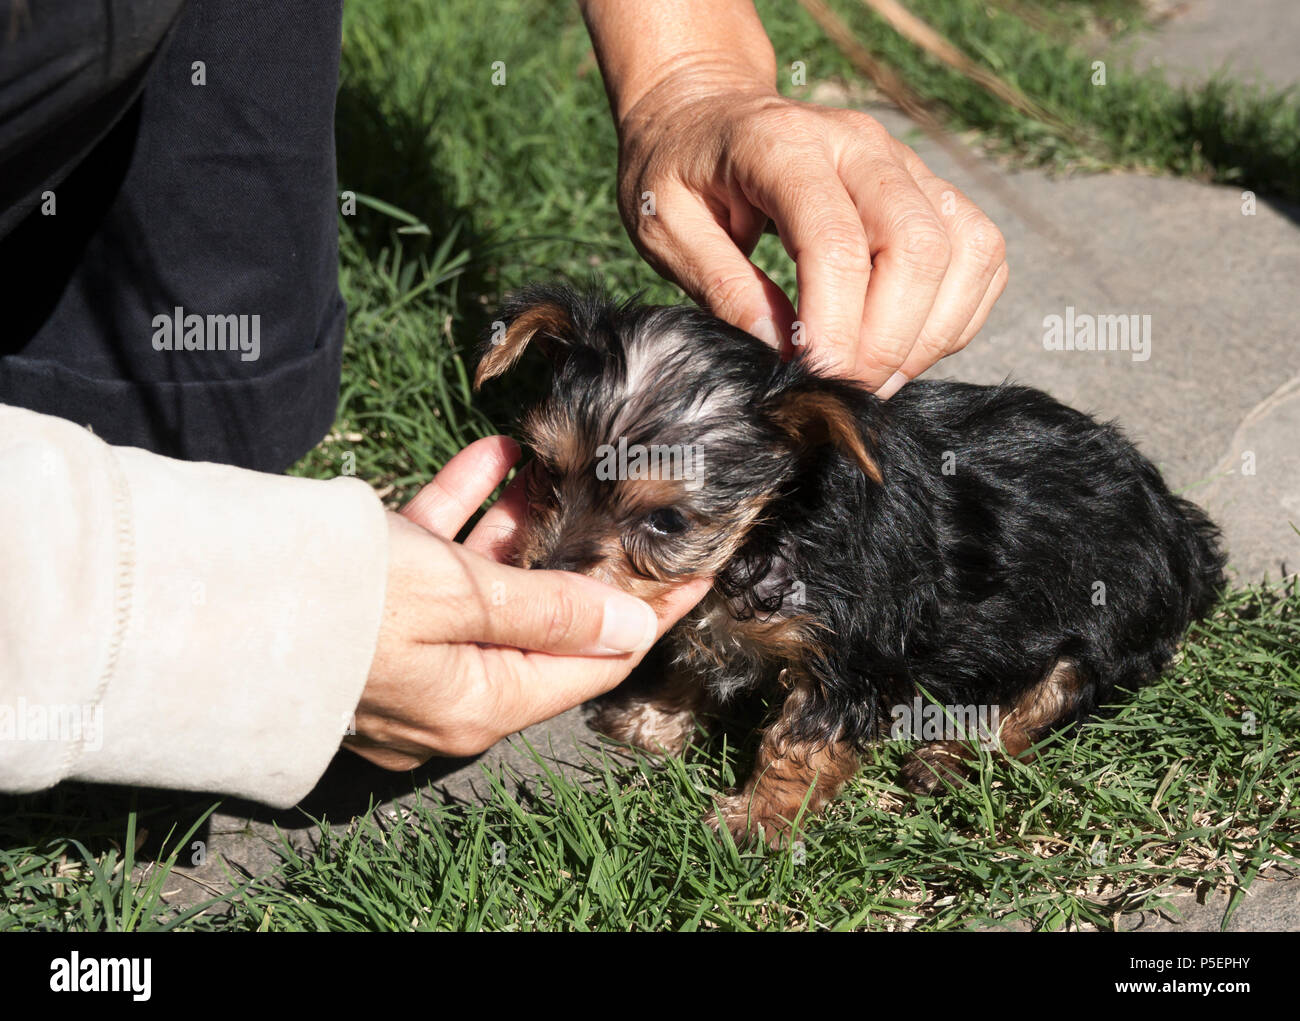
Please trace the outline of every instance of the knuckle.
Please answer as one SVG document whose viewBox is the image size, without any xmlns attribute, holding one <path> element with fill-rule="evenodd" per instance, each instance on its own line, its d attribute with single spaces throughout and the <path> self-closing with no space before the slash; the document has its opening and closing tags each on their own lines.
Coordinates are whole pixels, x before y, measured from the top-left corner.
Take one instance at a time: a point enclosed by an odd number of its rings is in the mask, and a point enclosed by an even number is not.
<svg viewBox="0 0 1300 1021">
<path fill-rule="evenodd" d="M 754 282 L 752 277 L 737 273 L 720 275 L 706 280 L 703 287 L 705 303 L 714 314 L 724 319 L 729 319 L 729 313 L 744 306 L 749 292 L 752 288 Z"/>
<path fill-rule="evenodd" d="M 821 131 L 818 122 L 821 108 L 785 99 L 774 100 L 769 98 L 746 108 L 732 123 L 736 139 L 751 139 L 761 142 L 786 139 Z"/>
<path fill-rule="evenodd" d="M 630 195 L 623 205 L 623 218 L 635 240 L 648 248 L 659 250 L 674 249 L 674 238 L 668 219 L 668 212 L 662 204 L 661 193 L 651 188 L 645 188 Z M 647 195 L 653 197 L 657 203 L 654 216 L 643 212 Z"/>
<path fill-rule="evenodd" d="M 764 103 L 747 109 L 728 120 L 723 130 L 723 142 L 717 149 L 725 154 L 726 162 L 775 187 L 790 166 L 808 165 L 811 154 L 821 152 L 827 145 L 825 126 L 815 114 L 817 109 L 783 100 L 777 103 Z"/>
<path fill-rule="evenodd" d="M 900 225 L 898 235 L 899 239 L 898 246 L 901 257 L 917 270 L 940 277 L 946 272 L 952 256 L 952 244 L 942 226 L 936 219 L 915 214 Z"/>
<path fill-rule="evenodd" d="M 673 247 L 670 231 L 661 216 L 650 216 L 642 215 L 633 205 L 633 210 L 627 217 L 636 240 L 645 246 L 657 249 L 668 249 Z"/>
<path fill-rule="evenodd" d="M 436 744 L 442 754 L 457 757 L 471 757 L 481 754 L 493 746 L 498 738 L 491 722 L 499 717 L 500 709 L 493 694 L 485 690 L 479 690 L 457 706 L 439 726 Z"/>
<path fill-rule="evenodd" d="M 440 741 L 443 753 L 449 757 L 460 758 L 469 758 L 477 756 L 485 752 L 495 744 L 485 728 L 477 726 L 469 726 L 450 733 Z"/>
<path fill-rule="evenodd" d="M 782 106 L 774 108 L 761 107 L 748 111 L 734 122 L 733 135 L 737 141 L 748 142 L 753 152 L 757 153 L 774 140 L 789 138 L 792 133 L 805 131 L 806 127 L 795 109 Z"/>
<path fill-rule="evenodd" d="M 1005 259 L 1006 246 L 1004 237 L 994 224 L 980 213 L 971 224 L 964 226 L 961 232 L 962 242 L 966 252 L 984 268 L 991 269 L 998 267 Z"/>
<path fill-rule="evenodd" d="M 892 338 L 879 337 L 870 351 L 864 352 L 861 357 L 862 367 L 873 374 L 879 376 L 882 382 L 904 365 L 914 345 L 908 342 Z"/>
<path fill-rule="evenodd" d="M 826 263 L 847 274 L 861 275 L 871 271 L 871 252 L 865 232 L 859 226 L 843 222 L 835 222 L 824 226 L 816 232 Z"/>
<path fill-rule="evenodd" d="M 647 206 L 647 197 L 654 196 L 656 207 L 663 193 L 676 185 L 676 177 L 668 167 L 662 165 L 662 158 L 653 158 L 635 170 L 626 171 L 619 181 L 618 198 L 622 211 L 626 217 L 632 218 L 647 229 L 653 228 L 657 222 L 657 217 L 649 214 L 651 206 Z"/>
<path fill-rule="evenodd" d="M 861 111 L 848 108 L 838 108 L 826 111 L 837 123 L 848 129 L 850 136 L 855 147 L 866 153 L 879 156 L 892 155 L 896 141 L 884 125 L 874 117 Z"/>
<path fill-rule="evenodd" d="M 549 649 L 562 646 L 574 635 L 583 617 L 579 603 L 566 584 L 557 583 L 548 592 L 545 605 L 539 610 L 545 617 L 545 625 L 543 631 L 545 647 Z"/>
<path fill-rule="evenodd" d="M 900 140 L 891 136 L 888 141 L 891 157 L 899 164 L 909 169 L 909 173 L 913 173 L 910 168 L 914 165 L 924 168 L 925 176 L 933 177 L 946 188 L 956 190 L 952 184 L 934 175 L 924 163 L 912 147 Z"/>
<path fill-rule="evenodd" d="M 954 354 L 961 351 L 967 347 L 975 335 L 974 333 L 966 334 L 964 333 L 955 339 L 945 354 Z"/>
<path fill-rule="evenodd" d="M 905 360 L 910 363 L 914 361 L 922 363 L 924 368 L 928 369 L 942 359 L 950 350 L 948 337 L 934 331 L 928 323 L 918 336 L 915 343 L 908 352 Z"/>
<path fill-rule="evenodd" d="M 1000 296 L 1005 289 L 1009 281 L 1009 265 L 1004 258 L 1000 265 L 995 273 L 992 286 L 996 288 L 996 293 Z"/>
<path fill-rule="evenodd" d="M 433 725 L 436 740 L 434 744 L 441 754 L 462 757 L 478 755 L 492 746 L 497 738 L 492 729 L 496 720 L 501 718 L 502 685 L 500 676 L 495 676 L 487 669 L 481 657 L 470 657 L 463 654 L 449 664 L 446 694 Z"/>
</svg>

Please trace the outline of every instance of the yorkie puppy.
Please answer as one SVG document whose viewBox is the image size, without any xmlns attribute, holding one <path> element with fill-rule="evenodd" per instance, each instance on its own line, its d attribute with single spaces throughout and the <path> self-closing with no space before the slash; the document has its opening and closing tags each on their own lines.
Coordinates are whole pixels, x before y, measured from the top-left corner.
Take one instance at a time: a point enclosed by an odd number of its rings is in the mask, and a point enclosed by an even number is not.
<svg viewBox="0 0 1300 1021">
<path fill-rule="evenodd" d="M 519 566 L 585 572 L 651 601 L 688 577 L 712 575 L 711 592 L 663 640 L 667 672 L 650 691 L 616 692 L 596 709 L 594 729 L 652 752 L 678 754 L 694 732 L 695 722 L 741 694 L 765 693 L 777 709 L 763 732 L 752 774 L 742 790 L 719 799 L 712 823 L 779 842 L 790 835 L 797 815 L 820 810 L 856 772 L 860 753 L 927 700 L 950 712 L 974 708 L 1007 755 L 1024 758 L 1052 730 L 1078 722 L 1116 695 L 1153 679 L 1172 657 L 1188 624 L 1209 611 L 1223 582 L 1218 530 L 1196 506 L 1170 493 L 1156 469 L 1118 431 L 1025 386 L 913 381 L 886 403 L 854 383 L 820 373 L 806 357 L 786 361 L 757 339 L 695 308 L 613 304 L 600 294 L 539 285 L 509 300 L 478 364 L 475 386 L 510 369 L 531 342 L 555 365 L 550 395 L 526 417 L 526 438 L 535 455 L 515 558 Z M 933 792 L 968 768 L 974 734 L 942 732 L 907 758 L 900 784 L 913 792 Z"/>
</svg>

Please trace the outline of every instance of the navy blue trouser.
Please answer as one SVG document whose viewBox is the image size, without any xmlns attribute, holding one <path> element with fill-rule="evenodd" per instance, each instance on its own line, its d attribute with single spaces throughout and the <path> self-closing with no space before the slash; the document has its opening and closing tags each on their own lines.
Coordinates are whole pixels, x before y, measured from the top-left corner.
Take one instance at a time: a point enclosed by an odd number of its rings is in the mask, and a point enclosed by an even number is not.
<svg viewBox="0 0 1300 1021">
<path fill-rule="evenodd" d="M 0 0 L 0 401 L 89 424 L 103 439 L 179 457 L 281 472 L 315 444 L 332 423 L 337 401 L 345 312 L 337 285 L 337 202 L 333 122 L 341 32 L 341 0 Z M 242 349 L 232 339 L 240 319 L 245 331 Z M 247 341 L 255 322 L 256 352 Z"/>
</svg>

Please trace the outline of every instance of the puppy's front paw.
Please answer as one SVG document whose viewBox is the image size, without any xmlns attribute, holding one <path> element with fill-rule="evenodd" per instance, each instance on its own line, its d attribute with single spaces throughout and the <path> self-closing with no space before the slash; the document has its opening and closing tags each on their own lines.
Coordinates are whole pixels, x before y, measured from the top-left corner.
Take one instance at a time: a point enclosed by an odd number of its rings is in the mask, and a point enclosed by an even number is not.
<svg viewBox="0 0 1300 1021">
<path fill-rule="evenodd" d="M 785 846 L 793 839 L 794 831 L 790 822 L 767 809 L 761 801 L 746 792 L 717 797 L 715 810 L 706 815 L 704 821 L 717 831 L 726 826 L 738 847 L 743 847 L 756 838 L 761 839 L 774 849 Z"/>
<path fill-rule="evenodd" d="M 676 756 L 682 753 L 695 730 L 695 720 L 690 711 L 667 711 L 647 702 L 637 702 L 630 704 L 599 704 L 588 720 L 588 727 L 610 738 L 636 747 L 650 754 L 658 756 Z"/>
</svg>

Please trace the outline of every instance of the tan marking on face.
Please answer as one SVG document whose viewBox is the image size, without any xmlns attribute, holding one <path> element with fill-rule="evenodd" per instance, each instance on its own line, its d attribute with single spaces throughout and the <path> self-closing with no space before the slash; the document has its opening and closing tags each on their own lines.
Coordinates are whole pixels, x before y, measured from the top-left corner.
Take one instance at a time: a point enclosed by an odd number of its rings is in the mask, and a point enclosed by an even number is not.
<svg viewBox="0 0 1300 1021">
<path fill-rule="evenodd" d="M 767 500 L 737 509 L 723 525 L 700 524 L 683 508 L 691 526 L 679 535 L 647 536 L 636 533 L 637 521 L 653 510 L 675 505 L 674 501 L 662 502 L 663 496 L 677 492 L 678 482 L 658 480 L 640 480 L 632 484 L 636 492 L 630 504 L 619 490 L 614 497 L 616 506 L 593 507 L 581 516 L 565 515 L 561 507 L 533 508 L 517 533 L 517 565 L 532 566 L 544 563 L 571 540 L 597 545 L 601 554 L 586 572 L 655 604 L 660 596 L 688 579 L 716 574 L 735 556 Z"/>
<path fill-rule="evenodd" d="M 612 584 L 619 572 L 610 565 L 622 558 L 623 552 L 619 534 L 609 531 L 608 521 L 595 515 L 591 520 L 566 520 L 555 507 L 540 511 L 532 511 L 516 533 L 516 567 L 543 568 L 558 555 L 564 560 L 580 551 L 575 546 L 579 543 L 582 554 L 593 561 L 580 572 Z"/>
<path fill-rule="evenodd" d="M 690 495 L 683 481 L 671 479 L 636 479 L 619 481 L 617 485 L 617 495 L 619 504 L 626 512 L 634 514 L 647 514 L 655 510 L 677 506 L 687 501 Z"/>
<path fill-rule="evenodd" d="M 523 432 L 526 444 L 537 453 L 538 457 L 553 466 L 559 477 L 581 477 L 582 473 L 590 469 L 591 453 L 567 420 L 547 405 L 542 405 L 530 412 L 523 422 Z"/>
</svg>

